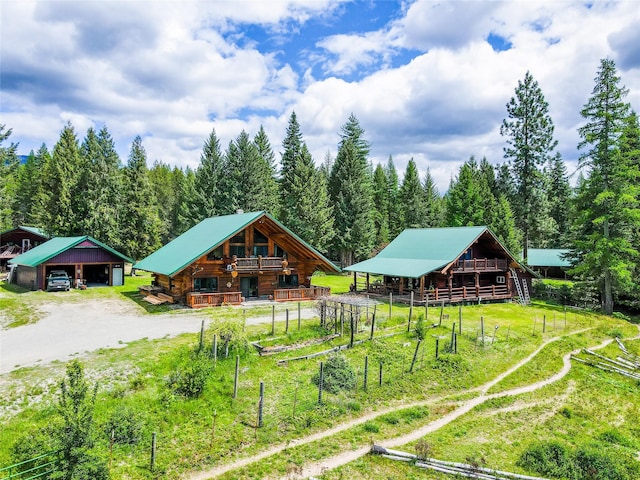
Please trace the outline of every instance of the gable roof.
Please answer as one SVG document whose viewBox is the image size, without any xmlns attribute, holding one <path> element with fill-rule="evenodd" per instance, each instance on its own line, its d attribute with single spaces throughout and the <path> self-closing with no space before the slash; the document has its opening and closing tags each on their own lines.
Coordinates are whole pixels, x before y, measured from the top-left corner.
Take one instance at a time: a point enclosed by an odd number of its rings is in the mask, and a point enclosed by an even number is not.
<svg viewBox="0 0 640 480">
<path fill-rule="evenodd" d="M 571 265 L 570 261 L 563 256 L 569 253 L 569 249 L 528 249 L 528 255 L 527 262 L 530 267 L 554 267 L 569 268 Z"/>
<path fill-rule="evenodd" d="M 110 247 L 87 235 L 83 236 L 67 237 L 55 237 L 45 242 L 38 246 L 31 249 L 25 253 L 14 258 L 11 262 L 13 264 L 31 267 L 35 267 L 45 262 L 59 254 L 87 240 L 119 257 L 124 261 L 133 263 L 132 259 L 118 252 Z"/>
<path fill-rule="evenodd" d="M 516 260 L 486 226 L 434 228 L 420 229 L 406 229 L 374 258 L 343 268 L 347 271 L 362 272 L 391 276 L 413 278 L 418 278 L 437 270 L 443 270 L 451 263 L 455 261 L 481 236 L 486 232 L 500 245 L 511 259 Z"/>
<path fill-rule="evenodd" d="M 170 276 L 174 276 L 201 257 L 241 231 L 249 225 L 265 217 L 307 249 L 330 270 L 338 272 L 339 268 L 312 247 L 267 213 L 263 211 L 236 214 L 207 218 L 158 250 L 134 265 L 134 268 Z"/>
<path fill-rule="evenodd" d="M 20 225 L 14 228 L 13 228 L 0 232 L 0 235 L 4 235 L 8 233 L 13 232 L 17 230 L 23 230 L 30 233 L 40 236 L 44 239 L 50 238 L 49 237 L 44 231 L 37 227 L 25 226 Z"/>
</svg>

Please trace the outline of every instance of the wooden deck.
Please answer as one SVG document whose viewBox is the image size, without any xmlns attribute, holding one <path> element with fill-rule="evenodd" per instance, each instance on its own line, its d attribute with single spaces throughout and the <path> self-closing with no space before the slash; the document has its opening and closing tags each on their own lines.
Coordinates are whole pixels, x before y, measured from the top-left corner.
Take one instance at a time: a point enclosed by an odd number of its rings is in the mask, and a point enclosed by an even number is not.
<svg viewBox="0 0 640 480">
<path fill-rule="evenodd" d="M 285 260 L 281 257 L 250 257 L 246 258 L 236 258 L 236 271 L 241 272 L 264 271 L 281 271 L 285 269 L 283 262 Z M 228 269 L 232 268 L 231 262 L 226 268 Z"/>
<path fill-rule="evenodd" d="M 288 301 L 310 300 L 330 295 L 330 288 L 326 287 L 312 286 L 308 288 L 279 289 L 274 291 L 274 300 L 279 302 Z"/>
<path fill-rule="evenodd" d="M 456 273 L 465 272 L 487 272 L 494 271 L 499 272 L 508 270 L 508 260 L 501 259 L 475 258 L 477 259 L 464 260 L 460 260 L 455 263 L 452 270 Z"/>
<path fill-rule="evenodd" d="M 209 293 L 189 292 L 186 296 L 186 302 L 189 307 L 194 308 L 202 308 L 211 306 L 234 305 L 239 305 L 242 303 L 243 299 L 241 292 L 215 293 Z"/>
<path fill-rule="evenodd" d="M 414 292 L 414 303 L 423 305 L 427 302 L 430 304 L 439 304 L 443 302 L 449 304 L 467 302 L 489 301 L 504 300 L 513 298 L 517 295 L 509 292 L 506 285 L 491 285 L 489 286 L 452 288 L 450 292 L 448 288 L 434 289 L 427 291 L 421 296 L 419 292 Z M 364 290 L 357 290 L 361 294 L 367 294 L 382 298 L 388 298 L 390 293 L 387 289 L 383 294 L 380 288 L 372 288 L 368 291 Z M 406 291 L 401 295 L 393 293 L 393 302 L 410 303 L 411 291 Z"/>
</svg>

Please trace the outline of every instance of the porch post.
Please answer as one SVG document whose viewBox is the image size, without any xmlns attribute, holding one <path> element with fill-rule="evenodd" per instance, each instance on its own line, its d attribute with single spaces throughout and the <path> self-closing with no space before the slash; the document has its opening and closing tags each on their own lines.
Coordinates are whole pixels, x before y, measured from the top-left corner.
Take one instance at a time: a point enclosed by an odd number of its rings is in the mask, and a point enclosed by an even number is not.
<svg viewBox="0 0 640 480">
<path fill-rule="evenodd" d="M 399 295 L 401 295 L 403 294 L 404 284 L 405 278 L 404 277 L 400 277 L 399 282 Z"/>
<path fill-rule="evenodd" d="M 512 290 L 511 271 L 509 270 L 507 270 L 506 275 L 506 280 L 508 292 L 509 295 L 512 295 Z"/>
<path fill-rule="evenodd" d="M 370 284 L 370 277 L 368 272 L 366 275 L 366 291 L 369 292 Z"/>
<path fill-rule="evenodd" d="M 479 297 L 479 286 L 480 288 L 479 279 L 479 272 L 476 272 L 475 275 L 475 285 L 476 297 Z"/>
<path fill-rule="evenodd" d="M 354 293 L 357 293 L 357 272 L 354 271 L 353 273 L 353 277 Z"/>
<path fill-rule="evenodd" d="M 450 270 L 448 278 L 448 283 L 449 297 L 451 300 L 452 294 L 452 290 L 453 276 L 453 272 L 451 271 Z"/>
<path fill-rule="evenodd" d="M 424 294 L 425 278 L 423 275 L 420 279 L 420 298 L 423 299 L 424 299 Z"/>
</svg>

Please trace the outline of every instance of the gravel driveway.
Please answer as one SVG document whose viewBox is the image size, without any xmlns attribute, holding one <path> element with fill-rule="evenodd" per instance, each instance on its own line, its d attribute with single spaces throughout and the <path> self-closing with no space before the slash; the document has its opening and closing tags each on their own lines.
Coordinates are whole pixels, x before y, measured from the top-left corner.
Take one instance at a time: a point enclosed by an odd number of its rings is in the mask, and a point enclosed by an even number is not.
<svg viewBox="0 0 640 480">
<path fill-rule="evenodd" d="M 182 311 L 172 314 L 152 315 L 141 313 L 137 307 L 125 301 L 111 300 L 92 300 L 87 302 L 77 303 L 59 303 L 40 306 L 45 317 L 36 323 L 6 330 L 0 330 L 0 375 L 22 367 L 46 364 L 55 360 L 66 361 L 72 357 L 103 348 L 113 348 L 124 347 L 127 343 L 144 338 L 153 339 L 174 336 L 183 333 L 198 333 L 202 320 L 209 321 L 209 317 L 202 315 L 201 311 Z M 251 307 L 247 307 L 247 324 L 267 323 L 271 321 L 271 316 L 251 317 Z M 316 314 L 313 309 L 303 309 L 300 315 L 304 318 L 310 318 Z M 284 312 L 279 312 L 275 319 L 284 319 Z"/>
</svg>

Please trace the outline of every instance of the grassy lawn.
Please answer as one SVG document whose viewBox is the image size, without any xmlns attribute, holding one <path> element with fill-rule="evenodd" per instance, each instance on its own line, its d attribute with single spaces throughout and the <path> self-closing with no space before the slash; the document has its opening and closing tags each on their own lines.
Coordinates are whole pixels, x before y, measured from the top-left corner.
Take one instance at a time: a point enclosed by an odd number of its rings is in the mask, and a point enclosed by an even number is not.
<svg viewBox="0 0 640 480">
<path fill-rule="evenodd" d="M 499 391 L 550 376 L 559 369 L 557 356 L 578 347 L 593 345 L 614 334 L 629 336 L 637 332 L 635 327 L 623 321 L 595 315 L 569 312 L 565 328 L 563 310 L 541 304 L 525 308 L 511 303 L 443 308 L 450 320 L 428 330 L 416 356 L 413 372 L 408 373 L 418 344 L 413 331 L 406 332 L 408 306 L 395 305 L 390 317 L 386 304 L 378 307 L 375 338 L 343 352 L 358 375 L 352 389 L 337 395 L 325 394 L 322 406 L 318 404 L 318 388 L 310 382 L 324 357 L 287 362 L 279 367 L 276 362 L 346 344 L 349 336 L 268 357 L 259 357 L 253 349 L 231 352 L 230 358 L 218 358 L 199 398 L 191 399 L 173 393 L 166 381 L 181 368 L 191 364 L 198 335 L 189 335 L 153 341 L 141 340 L 122 350 L 100 350 L 84 360 L 89 378 L 101 380 L 95 417 L 99 429 L 96 450 L 106 457 L 109 450 L 108 434 L 103 428 L 116 411 L 129 408 L 143 426 L 138 444 L 113 446 L 112 472 L 114 478 L 178 478 L 186 471 L 218 465 L 324 429 L 343 421 L 408 402 L 430 402 L 439 397 L 449 397 L 432 405 L 405 409 L 362 424 L 327 440 L 294 448 L 225 478 L 255 478 L 286 474 L 304 462 L 334 454 L 337 448 L 365 444 L 372 438 L 396 435 L 413 429 L 451 410 L 453 399 L 469 398 L 468 390 L 483 384 L 535 350 L 546 339 L 586 328 L 590 331 L 549 344 L 531 366 L 515 372 L 493 388 Z M 15 440 L 55 421 L 55 381 L 64 373 L 61 364 L 18 371 L 0 378 L 0 466 L 11 462 L 10 449 Z M 265 344 L 294 344 L 324 334 L 317 319 L 303 321 L 300 333 L 294 320 L 287 335 L 282 322 L 278 322 L 274 341 L 270 323 L 246 327 L 246 335 Z M 125 298 L 149 279 L 134 276 L 124 287 L 69 292 L 68 301 L 101 297 Z M 220 320 L 233 319 L 240 321 L 248 313 L 242 308 L 199 310 L 197 314 Z M 458 339 L 458 354 L 446 353 L 453 321 L 457 324 L 462 311 L 462 333 Z M 157 473 L 148 471 L 150 433 L 158 433 Z M 260 381 L 265 383 L 264 427 L 255 429 Z M 323 276 L 316 278 L 332 288 L 348 287 L 351 277 Z M 240 354 L 240 372 L 237 398 L 233 399 L 235 356 Z M 431 308 L 426 324 L 438 323 L 440 310 Z M 370 327 L 364 323 L 355 340 L 367 340 Z M 364 357 L 369 360 L 368 389 L 364 390 Z M 251 311 L 251 315 L 271 315 L 270 305 Z M 435 359 L 435 337 L 440 337 L 440 357 Z M 211 349 L 212 331 L 206 333 L 205 350 Z M 418 316 L 428 313 L 422 309 L 414 310 L 413 328 Z M 485 329 L 484 345 L 479 335 L 482 318 Z M 383 363 L 383 382 L 379 385 L 379 364 Z M 547 316 L 546 331 L 542 332 L 542 317 Z M 377 459 L 366 459 L 365 463 L 384 463 Z M 194 311 L 178 309 L 176 316 Z"/>
</svg>

